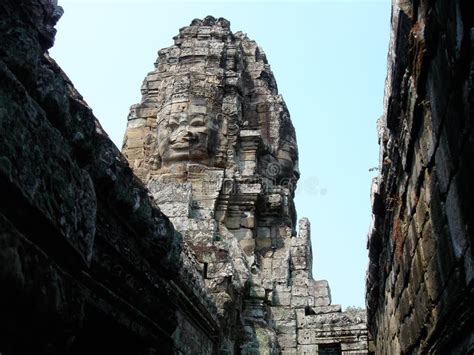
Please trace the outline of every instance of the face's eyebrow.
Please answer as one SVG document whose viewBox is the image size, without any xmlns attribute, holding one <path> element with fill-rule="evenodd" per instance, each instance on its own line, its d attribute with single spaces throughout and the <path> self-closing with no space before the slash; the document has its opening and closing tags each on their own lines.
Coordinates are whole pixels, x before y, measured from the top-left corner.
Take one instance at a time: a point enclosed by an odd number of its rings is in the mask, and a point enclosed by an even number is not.
<svg viewBox="0 0 474 355">
<path fill-rule="evenodd" d="M 190 121 L 190 124 L 197 123 L 205 123 L 205 118 L 201 115 L 197 115 L 193 117 L 192 117 Z"/>
<path fill-rule="evenodd" d="M 169 121 L 168 119 L 168 124 L 170 123 L 174 124 L 177 123 L 175 124 L 179 123 L 179 117 L 175 116 L 170 116 Z"/>
</svg>

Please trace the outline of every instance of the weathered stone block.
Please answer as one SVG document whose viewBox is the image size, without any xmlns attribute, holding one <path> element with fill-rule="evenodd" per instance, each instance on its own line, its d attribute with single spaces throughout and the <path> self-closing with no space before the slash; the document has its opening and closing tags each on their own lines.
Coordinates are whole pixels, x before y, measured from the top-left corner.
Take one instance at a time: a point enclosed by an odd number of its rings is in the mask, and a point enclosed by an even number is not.
<svg viewBox="0 0 474 355">
<path fill-rule="evenodd" d="M 127 123 L 127 133 L 128 135 L 128 131 L 132 129 L 136 129 L 141 128 L 146 126 L 146 124 L 147 120 L 142 118 L 134 118 L 136 119 L 129 120 Z"/>
<path fill-rule="evenodd" d="M 293 247 L 293 245 L 290 249 L 290 254 L 292 257 L 302 257 L 306 258 L 308 252 L 306 244 L 305 246 L 301 246 Z M 292 240 L 295 239 L 294 237 Z"/>
<path fill-rule="evenodd" d="M 275 329 L 277 330 L 277 334 L 293 334 L 296 340 L 296 335 L 297 329 L 295 320 L 290 320 L 292 321 L 275 321 Z"/>
<path fill-rule="evenodd" d="M 290 348 L 296 348 L 297 344 L 297 342 L 295 334 L 289 334 L 281 333 L 283 334 L 278 334 L 278 341 L 281 348 L 287 350 Z"/>
<path fill-rule="evenodd" d="M 291 293 L 289 292 L 279 292 L 273 291 L 272 305 L 279 306 L 290 306 L 291 302 Z"/>
<path fill-rule="evenodd" d="M 327 297 L 316 297 L 315 300 L 315 306 L 320 307 L 329 306 L 331 302 L 331 300 Z"/>
<path fill-rule="evenodd" d="M 277 321 L 278 320 L 295 320 L 296 318 L 295 310 L 288 307 L 275 307 L 271 306 L 270 309 L 271 318 L 272 318 Z"/>
<path fill-rule="evenodd" d="M 306 296 L 292 296 L 291 299 L 291 307 L 298 308 L 304 307 L 312 303 L 310 298 Z"/>
<path fill-rule="evenodd" d="M 308 287 L 306 286 L 294 286 L 291 288 L 291 292 L 293 296 L 308 296 Z"/>
<path fill-rule="evenodd" d="M 316 332 L 312 329 L 300 329 L 298 332 L 298 344 L 306 345 L 315 344 L 317 343 L 316 338 Z"/>
<path fill-rule="evenodd" d="M 341 312 L 341 305 L 327 305 L 323 306 L 316 306 L 311 309 L 316 313 L 314 314 L 323 314 L 328 313 Z"/>
<path fill-rule="evenodd" d="M 365 353 L 367 349 L 367 343 L 365 342 L 341 342 L 341 349 L 344 353 L 355 354 Z"/>
<path fill-rule="evenodd" d="M 309 264 L 306 257 L 292 257 L 292 265 L 294 270 L 308 270 L 309 266 Z"/>
<path fill-rule="evenodd" d="M 297 350 L 297 355 L 313 355 L 318 353 L 318 346 L 316 345 L 298 345 Z"/>
</svg>

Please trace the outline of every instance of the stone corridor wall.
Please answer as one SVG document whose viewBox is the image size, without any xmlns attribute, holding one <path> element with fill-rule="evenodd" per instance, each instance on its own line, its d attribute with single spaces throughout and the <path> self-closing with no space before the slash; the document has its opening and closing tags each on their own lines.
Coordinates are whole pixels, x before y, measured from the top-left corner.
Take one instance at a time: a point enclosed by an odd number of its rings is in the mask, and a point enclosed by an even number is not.
<svg viewBox="0 0 474 355">
<path fill-rule="evenodd" d="M 392 8 L 392 31 L 389 51 L 385 98 L 385 114 L 379 121 L 380 164 L 378 177 L 374 182 L 372 194 L 373 204 L 373 223 L 368 244 L 370 261 L 367 277 L 367 298 L 369 330 L 373 338 L 373 349 L 378 354 L 422 353 L 445 354 L 465 354 L 474 352 L 474 266 L 473 262 L 474 194 L 473 180 L 474 172 L 474 92 L 474 15 L 470 1 L 451 0 L 423 1 L 394 1 Z"/>
<path fill-rule="evenodd" d="M 53 0 L 5 0 L 0 3 L 0 291 L 0 354 L 102 354 L 215 353 L 219 331 L 214 307 L 210 302 L 180 235 L 174 229 L 168 218 L 161 213 L 141 181 L 133 174 L 126 160 L 105 133 L 87 105 L 66 76 L 46 52 L 54 42 L 55 24 L 63 12 Z"/>
</svg>

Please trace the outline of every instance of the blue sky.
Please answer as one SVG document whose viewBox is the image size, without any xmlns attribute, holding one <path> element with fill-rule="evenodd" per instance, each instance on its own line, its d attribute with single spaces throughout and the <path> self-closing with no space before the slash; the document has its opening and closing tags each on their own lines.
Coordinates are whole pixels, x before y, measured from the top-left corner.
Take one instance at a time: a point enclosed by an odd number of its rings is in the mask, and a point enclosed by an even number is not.
<svg viewBox="0 0 474 355">
<path fill-rule="evenodd" d="M 390 0 L 356 1 L 242 1 L 238 2 L 166 1 L 59 0 L 66 13 L 57 25 L 58 33 L 55 46 L 50 52 L 77 87 L 117 146 L 121 147 L 129 106 L 140 101 L 140 86 L 147 73 L 152 70 L 159 49 L 170 45 L 179 28 L 188 25 L 192 19 L 211 15 L 229 19 L 233 32 L 244 31 L 264 49 L 277 81 L 279 89 L 287 104 L 296 130 L 299 148 L 301 177 L 296 195 L 297 217 L 308 217 L 312 223 L 313 271 L 315 279 L 327 279 L 331 286 L 334 304 L 363 306 L 367 261 L 366 240 L 371 217 L 370 208 L 370 184 L 376 173 L 368 171 L 379 163 L 375 120 L 383 114 L 383 98 L 387 51 L 389 38 Z"/>
</svg>

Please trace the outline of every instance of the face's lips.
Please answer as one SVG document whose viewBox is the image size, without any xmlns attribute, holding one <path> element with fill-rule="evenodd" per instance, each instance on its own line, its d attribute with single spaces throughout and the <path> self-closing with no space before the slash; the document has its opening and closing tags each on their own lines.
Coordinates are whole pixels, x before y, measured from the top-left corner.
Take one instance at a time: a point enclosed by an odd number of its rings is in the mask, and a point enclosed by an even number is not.
<svg viewBox="0 0 474 355">
<path fill-rule="evenodd" d="M 172 143 L 171 142 L 170 147 L 174 149 L 188 149 L 190 146 L 188 141 L 178 141 L 180 142 Z"/>
<path fill-rule="evenodd" d="M 188 134 L 183 136 L 172 139 L 171 138 L 169 142 L 170 146 L 174 149 L 181 149 L 188 148 L 191 146 L 189 145 L 194 145 L 198 143 L 199 141 L 199 137 L 195 135 L 192 135 Z"/>
</svg>

